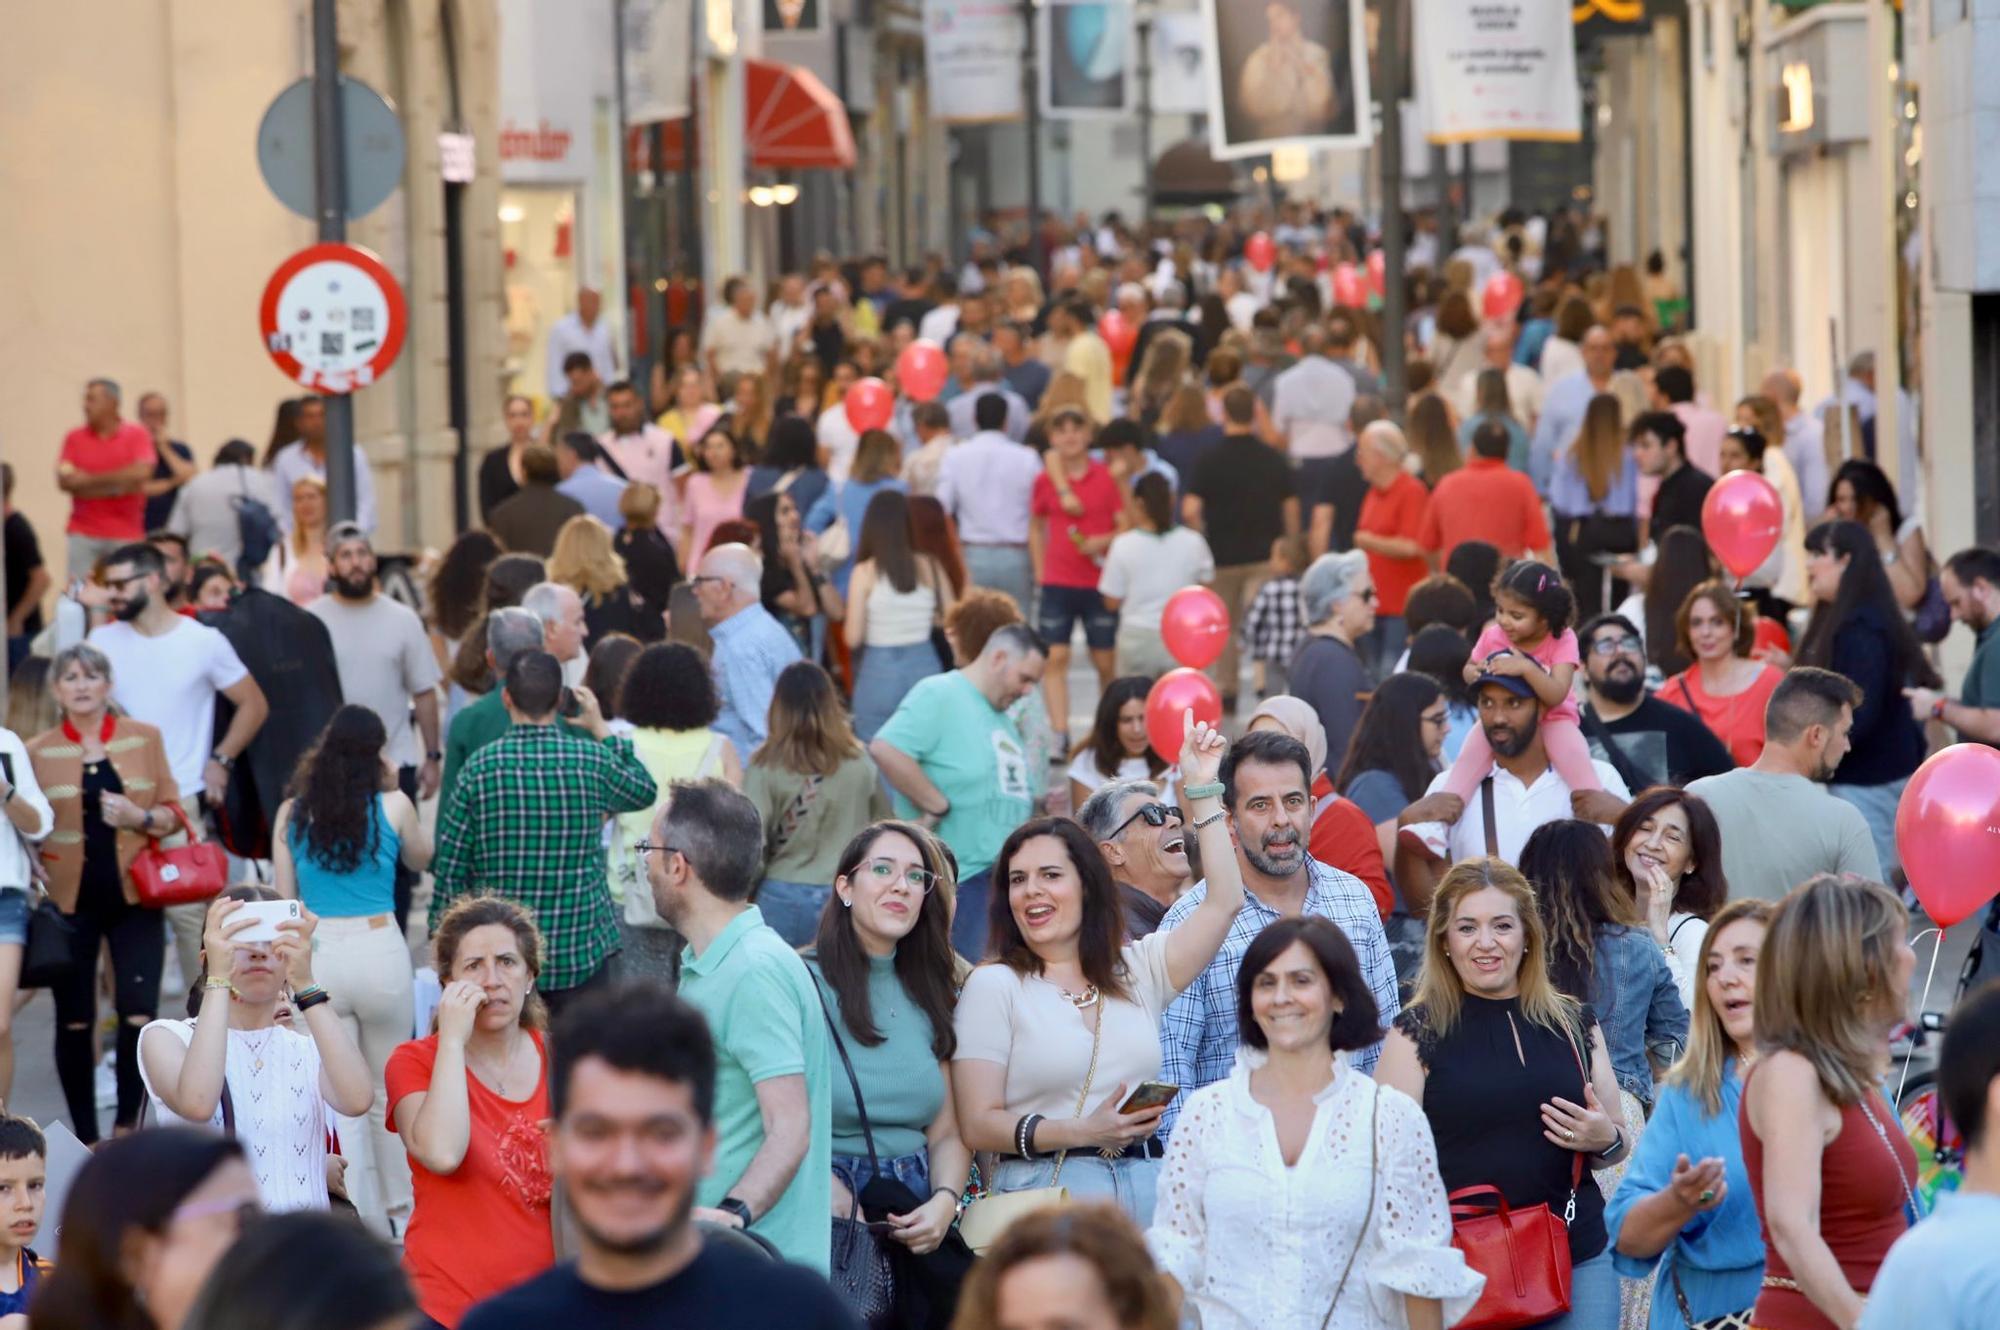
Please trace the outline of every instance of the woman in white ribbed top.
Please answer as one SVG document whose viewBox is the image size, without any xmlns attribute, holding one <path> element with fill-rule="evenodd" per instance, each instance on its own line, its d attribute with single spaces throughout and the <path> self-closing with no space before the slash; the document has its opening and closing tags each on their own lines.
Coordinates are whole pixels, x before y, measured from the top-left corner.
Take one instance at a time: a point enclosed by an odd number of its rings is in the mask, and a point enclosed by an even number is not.
<svg viewBox="0 0 2000 1330">
<path fill-rule="evenodd" d="M 915 684 L 944 668 L 930 636 L 954 602 L 949 580 L 937 561 L 916 551 L 907 495 L 886 489 L 871 498 L 862 521 L 853 573 L 849 583 L 843 633 L 848 646 L 861 652 L 855 675 L 853 705 L 856 734 L 865 742 L 874 736 Z"/>
</svg>

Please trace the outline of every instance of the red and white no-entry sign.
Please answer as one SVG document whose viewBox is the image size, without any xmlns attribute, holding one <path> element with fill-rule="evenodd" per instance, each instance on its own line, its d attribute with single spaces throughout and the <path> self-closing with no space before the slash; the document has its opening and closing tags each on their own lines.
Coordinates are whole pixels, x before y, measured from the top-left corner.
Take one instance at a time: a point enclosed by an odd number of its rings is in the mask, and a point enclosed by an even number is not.
<svg viewBox="0 0 2000 1330">
<path fill-rule="evenodd" d="M 407 332 L 407 306 L 398 282 L 376 255 L 361 247 L 343 243 L 319 243 L 296 253 L 279 266 L 267 284 L 260 307 L 260 324 L 266 350 L 280 369 L 301 386 L 318 392 L 343 394 L 372 383 L 394 362 Z"/>
</svg>

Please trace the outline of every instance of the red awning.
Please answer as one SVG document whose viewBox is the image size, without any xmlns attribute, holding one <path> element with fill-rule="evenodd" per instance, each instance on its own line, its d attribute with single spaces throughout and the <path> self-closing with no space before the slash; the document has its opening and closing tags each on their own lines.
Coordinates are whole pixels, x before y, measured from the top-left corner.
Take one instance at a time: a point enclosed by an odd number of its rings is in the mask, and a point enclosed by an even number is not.
<svg viewBox="0 0 2000 1330">
<path fill-rule="evenodd" d="M 751 169 L 778 170 L 819 169 L 847 170 L 856 166 L 856 151 L 845 107 L 817 76 L 802 67 L 751 58 L 746 63 L 745 139 Z M 685 119 L 663 123 L 663 167 L 671 172 L 684 169 Z M 628 167 L 634 171 L 652 168 L 648 128 L 635 126 L 628 135 Z"/>
</svg>

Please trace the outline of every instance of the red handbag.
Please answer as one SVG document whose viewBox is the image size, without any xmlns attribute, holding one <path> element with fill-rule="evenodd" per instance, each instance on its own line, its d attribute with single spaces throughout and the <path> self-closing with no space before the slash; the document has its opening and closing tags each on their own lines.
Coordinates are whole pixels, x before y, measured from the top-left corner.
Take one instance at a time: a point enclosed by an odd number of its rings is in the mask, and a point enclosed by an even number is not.
<svg viewBox="0 0 2000 1330">
<path fill-rule="evenodd" d="M 130 872 L 140 905 L 151 909 L 205 901 L 219 895 L 228 884 L 226 852 L 220 845 L 198 841 L 183 809 L 177 802 L 164 805 L 172 811 L 188 836 L 188 845 L 172 848 L 163 847 L 158 838 L 150 838 L 134 859 Z"/>
<path fill-rule="evenodd" d="M 1567 1220 L 1554 1215 L 1546 1203 L 1518 1209 L 1510 1207 L 1498 1189 L 1490 1185 L 1476 1185 L 1449 1192 L 1453 1228 L 1452 1245 L 1462 1251 L 1468 1264 L 1487 1278 L 1480 1299 L 1457 1324 L 1457 1330 L 1513 1330 L 1568 1312 L 1571 1299 L 1571 1266 Z M 1572 1195 L 1566 1211 L 1574 1215 L 1574 1187 L 1581 1181 L 1581 1155 L 1575 1159 Z"/>
</svg>

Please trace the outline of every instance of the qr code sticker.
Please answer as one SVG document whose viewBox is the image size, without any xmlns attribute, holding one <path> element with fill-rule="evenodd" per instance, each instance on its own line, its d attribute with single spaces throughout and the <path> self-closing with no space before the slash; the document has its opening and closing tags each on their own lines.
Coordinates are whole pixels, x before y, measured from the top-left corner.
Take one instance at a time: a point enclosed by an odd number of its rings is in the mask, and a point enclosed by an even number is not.
<svg viewBox="0 0 2000 1330">
<path fill-rule="evenodd" d="M 366 333 L 376 331 L 376 311 L 371 307 L 353 307 L 350 312 L 350 329 L 356 333 Z"/>
<path fill-rule="evenodd" d="M 345 348 L 345 335 L 336 331 L 322 331 L 320 338 L 320 351 L 323 356 L 338 356 L 344 354 Z"/>
</svg>

